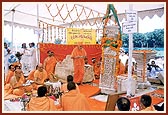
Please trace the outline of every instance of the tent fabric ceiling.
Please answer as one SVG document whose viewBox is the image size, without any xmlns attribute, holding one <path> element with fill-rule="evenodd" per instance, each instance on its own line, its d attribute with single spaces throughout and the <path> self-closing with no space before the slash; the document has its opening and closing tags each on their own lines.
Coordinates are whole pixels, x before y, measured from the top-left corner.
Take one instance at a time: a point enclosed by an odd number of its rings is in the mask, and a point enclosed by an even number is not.
<svg viewBox="0 0 168 115">
<path fill-rule="evenodd" d="M 4 23 L 7 24 L 11 24 L 13 12 L 12 9 L 14 9 L 14 24 L 16 25 L 33 28 L 34 27 L 38 27 L 37 20 L 37 4 L 38 4 L 39 12 L 39 20 L 41 20 L 50 24 L 66 26 L 72 23 L 72 21 L 74 25 L 80 25 L 80 22 L 87 20 L 92 23 L 96 20 L 97 23 L 101 23 L 102 18 L 105 14 L 107 8 L 107 4 L 114 4 L 114 6 L 117 11 L 118 17 L 121 22 L 124 17 L 125 19 L 125 10 L 129 10 L 129 3 L 119 3 L 97 2 L 90 2 L 80 3 L 80 2 L 76 4 L 70 2 L 65 4 L 66 3 L 58 3 L 60 2 L 53 3 L 34 3 L 36 2 L 28 3 L 24 3 L 18 2 L 20 3 L 3 2 L 2 5 L 3 11 L 3 15 Z M 133 11 L 134 10 L 138 11 L 138 15 L 142 20 L 145 16 L 149 16 L 151 19 L 155 14 L 161 17 L 164 13 L 165 4 L 164 2 L 152 3 L 154 2 L 150 2 L 148 3 L 130 3 L 133 7 Z"/>
</svg>

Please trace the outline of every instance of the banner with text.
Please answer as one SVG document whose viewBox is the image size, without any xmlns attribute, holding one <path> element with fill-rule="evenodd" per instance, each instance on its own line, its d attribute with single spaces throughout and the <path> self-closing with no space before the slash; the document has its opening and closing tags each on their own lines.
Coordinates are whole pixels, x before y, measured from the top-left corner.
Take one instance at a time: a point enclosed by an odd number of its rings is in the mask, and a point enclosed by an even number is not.
<svg viewBox="0 0 168 115">
<path fill-rule="evenodd" d="M 83 42 L 83 44 L 96 44 L 96 30 L 92 29 L 86 29 L 72 28 L 67 28 L 67 44 L 77 44 L 79 42 Z"/>
</svg>

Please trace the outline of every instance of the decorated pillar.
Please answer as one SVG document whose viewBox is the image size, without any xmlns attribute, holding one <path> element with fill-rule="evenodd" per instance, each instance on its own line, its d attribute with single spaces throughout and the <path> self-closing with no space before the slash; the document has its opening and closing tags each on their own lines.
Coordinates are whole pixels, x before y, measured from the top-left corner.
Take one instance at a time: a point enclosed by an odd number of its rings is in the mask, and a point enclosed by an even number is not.
<svg viewBox="0 0 168 115">
<path fill-rule="evenodd" d="M 122 44 L 122 42 L 120 38 L 119 29 L 118 31 L 118 26 L 114 25 L 112 26 L 108 26 L 104 28 L 106 28 L 106 32 L 105 32 L 107 36 L 102 38 L 101 42 L 102 48 L 102 68 L 100 82 L 99 87 L 101 88 L 101 92 L 104 93 L 108 94 L 116 91 L 115 85 L 116 83 L 116 76 L 118 75 L 119 63 L 119 54 L 120 48 Z"/>
<path fill-rule="evenodd" d="M 120 47 L 122 46 L 121 33 L 120 26 L 117 15 L 117 12 L 112 4 L 108 4 L 107 7 L 106 14 L 104 17 L 104 23 L 103 34 L 103 38 L 101 39 L 102 51 L 102 62 L 101 69 L 102 67 L 100 80 L 99 87 L 101 88 L 101 92 L 104 93 L 109 94 L 116 91 L 116 79 L 118 74 L 119 66 L 119 55 Z M 112 13 L 115 20 L 115 25 L 108 25 L 108 21 L 111 19 L 112 15 Z"/>
</svg>

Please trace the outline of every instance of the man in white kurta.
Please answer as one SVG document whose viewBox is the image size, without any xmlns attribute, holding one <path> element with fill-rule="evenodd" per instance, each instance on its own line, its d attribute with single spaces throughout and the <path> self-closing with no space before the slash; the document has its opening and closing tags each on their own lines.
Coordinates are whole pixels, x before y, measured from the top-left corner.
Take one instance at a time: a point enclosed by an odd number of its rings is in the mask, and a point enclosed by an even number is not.
<svg viewBox="0 0 168 115">
<path fill-rule="evenodd" d="M 30 53 L 29 58 L 30 63 L 31 61 L 30 65 L 30 69 L 33 70 L 36 68 L 37 63 L 37 59 L 36 52 L 35 43 L 33 42 L 31 43 L 29 43 L 30 48 L 29 49 L 29 55 Z"/>
<path fill-rule="evenodd" d="M 20 52 L 22 55 L 20 62 L 22 65 L 22 70 L 25 76 L 27 76 L 31 70 L 31 63 L 33 63 L 29 61 L 30 54 L 30 50 L 28 48 L 27 50 L 26 43 L 23 43 L 22 45 L 22 49 L 21 47 Z"/>
</svg>

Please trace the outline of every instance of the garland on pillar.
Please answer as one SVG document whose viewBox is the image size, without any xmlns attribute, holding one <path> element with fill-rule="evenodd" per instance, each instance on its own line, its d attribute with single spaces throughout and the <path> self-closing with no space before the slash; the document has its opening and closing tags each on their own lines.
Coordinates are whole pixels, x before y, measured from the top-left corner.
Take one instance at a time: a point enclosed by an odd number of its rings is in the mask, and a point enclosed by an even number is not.
<svg viewBox="0 0 168 115">
<path fill-rule="evenodd" d="M 115 75 L 114 75 L 116 79 L 117 74 L 118 76 L 119 64 L 119 54 L 120 48 L 122 45 L 121 33 L 121 29 L 118 18 L 117 14 L 117 10 L 115 9 L 113 4 L 108 4 L 107 7 L 106 14 L 103 18 L 104 23 L 103 32 L 103 38 L 101 39 L 102 51 L 102 73 L 104 73 L 104 48 L 111 47 L 109 48 L 117 53 L 115 59 L 116 57 L 116 68 Z M 112 14 L 113 14 L 115 20 L 115 24 L 117 24 L 119 28 L 119 33 L 118 31 L 117 40 L 116 38 L 108 37 L 107 38 L 105 31 L 106 33 L 106 27 L 108 22 L 111 18 Z"/>
</svg>

